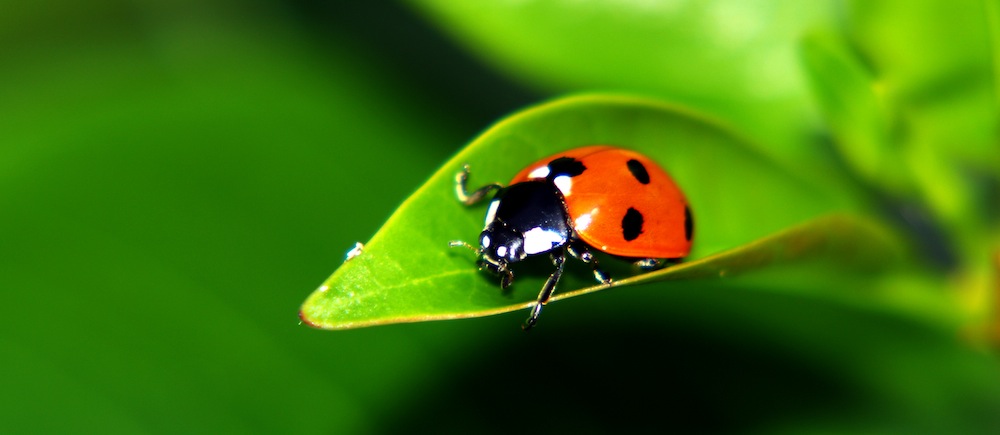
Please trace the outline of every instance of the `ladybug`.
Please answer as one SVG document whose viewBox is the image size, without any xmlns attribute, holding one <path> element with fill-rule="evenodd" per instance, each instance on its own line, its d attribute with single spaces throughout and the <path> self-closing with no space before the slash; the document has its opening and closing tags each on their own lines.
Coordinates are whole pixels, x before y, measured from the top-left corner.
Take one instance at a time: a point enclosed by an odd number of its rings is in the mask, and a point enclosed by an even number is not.
<svg viewBox="0 0 1000 435">
<path fill-rule="evenodd" d="M 589 264 L 598 282 L 608 285 L 612 280 L 599 266 L 592 249 L 631 261 L 644 271 L 660 267 L 668 260 L 678 261 L 690 252 L 693 232 L 692 215 L 685 196 L 667 173 L 648 157 L 631 150 L 599 145 L 573 149 L 544 158 L 520 171 L 506 187 L 494 182 L 470 193 L 467 189 L 469 166 L 465 165 L 455 178 L 457 198 L 466 205 L 476 204 L 494 192 L 486 214 L 485 227 L 479 237 L 479 249 L 463 241 L 452 241 L 449 246 L 470 248 L 476 252 L 478 266 L 500 277 L 502 289 L 510 286 L 514 277 L 511 265 L 528 257 L 549 254 L 555 268 L 543 286 L 523 329 L 528 330 L 536 324 L 542 308 L 552 295 L 563 271 L 566 254 Z"/>
</svg>

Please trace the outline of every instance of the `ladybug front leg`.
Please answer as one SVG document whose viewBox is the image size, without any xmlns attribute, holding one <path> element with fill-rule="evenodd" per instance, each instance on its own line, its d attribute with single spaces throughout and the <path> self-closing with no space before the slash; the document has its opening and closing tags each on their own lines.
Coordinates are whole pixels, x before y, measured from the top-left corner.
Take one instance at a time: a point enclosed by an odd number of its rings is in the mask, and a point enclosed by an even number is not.
<svg viewBox="0 0 1000 435">
<path fill-rule="evenodd" d="M 503 186 L 498 183 L 493 183 L 479 188 L 470 194 L 467 189 L 467 182 L 470 171 L 469 165 L 465 164 L 460 172 L 456 174 L 455 181 L 456 196 L 458 197 L 459 201 L 466 205 L 472 205 L 480 201 L 493 191 L 500 190 Z"/>
<path fill-rule="evenodd" d="M 530 329 L 536 324 L 541 311 L 544 304 L 546 304 L 552 295 L 564 269 L 564 262 L 565 256 L 561 249 L 552 252 L 551 257 L 555 269 L 547 280 L 543 286 L 529 317 L 522 326 L 522 329 L 526 331 Z"/>
<path fill-rule="evenodd" d="M 592 267 L 595 279 L 599 282 L 607 285 L 611 284 L 611 279 L 604 271 L 600 269 L 598 261 L 590 251 L 586 244 L 578 240 L 574 240 L 567 245 L 567 251 L 569 255 L 583 262 L 591 265 Z"/>
</svg>

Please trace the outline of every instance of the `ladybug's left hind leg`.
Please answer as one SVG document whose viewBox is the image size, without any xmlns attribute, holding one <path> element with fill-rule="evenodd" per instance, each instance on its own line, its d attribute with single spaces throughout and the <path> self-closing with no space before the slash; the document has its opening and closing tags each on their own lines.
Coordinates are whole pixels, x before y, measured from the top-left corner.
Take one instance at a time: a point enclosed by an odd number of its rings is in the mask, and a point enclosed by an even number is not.
<svg viewBox="0 0 1000 435">
<path fill-rule="evenodd" d="M 644 271 L 649 271 L 658 269 L 664 265 L 664 260 L 660 259 L 650 258 L 644 258 L 642 259 L 636 260 L 633 264 L 640 269 Z"/>
<path fill-rule="evenodd" d="M 530 329 L 536 324 L 542 308 L 548 301 L 553 293 L 556 286 L 560 278 L 564 268 L 564 255 L 561 249 L 552 252 L 551 256 L 555 269 L 545 283 L 538 297 L 529 317 L 522 326 L 522 329 L 526 331 Z"/>
<path fill-rule="evenodd" d="M 599 282 L 607 285 L 611 284 L 611 280 L 607 273 L 600 269 L 598 261 L 590 251 L 586 244 L 578 240 L 574 240 L 568 244 L 566 249 L 570 256 L 579 260 L 592 266 L 595 279 Z"/>
<path fill-rule="evenodd" d="M 461 202 L 466 205 L 470 205 L 475 204 L 494 191 L 500 190 L 503 186 L 498 183 L 493 183 L 479 188 L 473 192 L 469 193 L 467 189 L 467 182 L 470 171 L 470 167 L 466 164 L 459 173 L 456 174 L 455 181 L 455 187 L 456 195 Z"/>
<path fill-rule="evenodd" d="M 640 269 L 644 271 L 652 271 L 663 267 L 681 263 L 682 259 L 680 258 L 668 259 L 644 258 L 635 261 L 633 264 Z"/>
</svg>

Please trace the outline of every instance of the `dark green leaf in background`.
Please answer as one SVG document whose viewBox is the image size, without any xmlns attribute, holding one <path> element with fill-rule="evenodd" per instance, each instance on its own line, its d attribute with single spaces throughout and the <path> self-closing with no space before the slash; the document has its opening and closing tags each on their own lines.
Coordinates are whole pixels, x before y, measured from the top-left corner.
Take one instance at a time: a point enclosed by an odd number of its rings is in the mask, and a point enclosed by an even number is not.
<svg viewBox="0 0 1000 435">
<path fill-rule="evenodd" d="M 71 2 L 49 1 L 0 5 L 0 248 L 0 391 L 0 433 L 140 433 L 367 432 L 406 395 L 403 385 L 436 373 L 426 350 L 438 345 L 394 345 L 425 341 L 421 332 L 391 331 L 333 338 L 310 335 L 294 315 L 307 289 L 314 287 L 358 234 L 371 233 L 399 201 L 451 152 L 449 146 L 481 126 L 436 105 L 393 73 L 365 60 L 349 39 L 311 40 L 287 11 L 279 7 L 166 2 Z M 384 371 L 378 361 L 407 360 L 407 366 Z M 376 168 L 392 177 L 368 180 L 364 168 Z M 320 390 L 321 400 L 305 399 Z"/>
</svg>

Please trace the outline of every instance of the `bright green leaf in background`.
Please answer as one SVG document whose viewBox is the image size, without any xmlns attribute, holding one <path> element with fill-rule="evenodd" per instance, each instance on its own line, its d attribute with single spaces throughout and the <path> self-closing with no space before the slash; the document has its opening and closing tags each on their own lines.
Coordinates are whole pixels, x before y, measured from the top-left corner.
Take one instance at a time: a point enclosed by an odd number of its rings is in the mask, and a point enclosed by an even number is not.
<svg viewBox="0 0 1000 435">
<path fill-rule="evenodd" d="M 878 171 L 866 171 L 863 164 L 856 167 L 860 174 L 872 174 L 868 181 L 886 188 L 896 201 L 908 203 L 908 213 L 923 213 L 936 224 L 942 236 L 935 242 L 945 253 L 943 262 L 952 270 L 953 292 L 962 294 L 969 310 L 987 313 L 995 311 L 1000 267 L 994 257 L 1000 249 L 1000 130 L 1000 108 L 997 76 L 1000 54 L 997 44 L 998 25 L 995 2 L 970 0 L 954 2 L 911 2 L 890 0 L 875 2 L 849 2 L 839 58 L 845 65 L 851 63 L 870 74 L 866 86 L 863 77 L 841 76 L 840 84 L 873 90 L 880 111 L 873 112 L 871 98 L 850 98 L 856 115 L 859 109 L 871 112 L 853 123 L 854 129 L 868 128 L 868 139 L 877 141 L 866 147 L 860 135 L 834 137 L 850 157 L 877 149 L 882 162 Z M 836 127 L 836 120 L 845 112 L 828 111 L 835 135 L 846 130 Z M 819 52 L 815 39 L 806 42 L 806 54 Z M 824 80 L 829 84 L 835 77 Z"/>
<path fill-rule="evenodd" d="M 811 80 L 816 98 L 822 110 L 835 146 L 846 162 L 865 182 L 875 186 L 895 196 L 912 196 L 914 192 L 908 192 L 909 166 L 901 164 L 902 155 L 894 140 L 894 125 L 884 99 L 882 85 L 852 51 L 850 46 L 833 33 L 817 32 L 805 37 L 802 42 L 802 52 L 803 64 Z"/>
<path fill-rule="evenodd" d="M 802 164 L 812 165 L 818 156 L 801 143 L 811 140 L 818 115 L 798 60 L 798 38 L 806 29 L 835 23 L 838 1 L 759 0 L 661 1 L 479 1 L 411 0 L 415 7 L 439 24 L 478 57 L 537 86 L 559 92 L 593 89 L 639 92 L 668 99 L 722 119 L 755 140 L 769 145 L 765 152 Z"/>
</svg>

